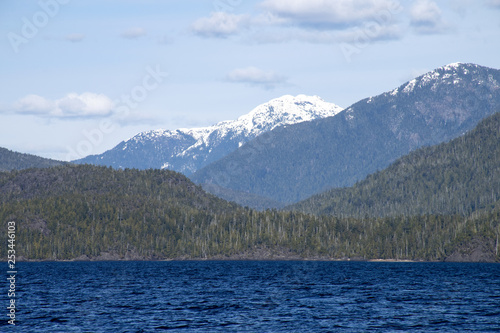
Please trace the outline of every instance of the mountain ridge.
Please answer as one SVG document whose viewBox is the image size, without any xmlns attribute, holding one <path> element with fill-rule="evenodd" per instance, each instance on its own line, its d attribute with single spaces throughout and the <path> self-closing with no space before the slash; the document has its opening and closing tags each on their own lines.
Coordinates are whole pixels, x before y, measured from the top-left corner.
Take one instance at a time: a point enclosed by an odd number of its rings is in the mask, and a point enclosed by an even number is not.
<svg viewBox="0 0 500 333">
<path fill-rule="evenodd" d="M 153 168 L 174 170 L 188 175 L 202 167 L 221 158 L 240 147 L 245 143 L 261 134 L 281 126 L 327 117 L 335 116 L 344 109 L 332 103 L 326 102 L 317 96 L 298 95 L 298 96 L 285 95 L 258 106 L 248 113 L 235 120 L 223 121 L 211 126 L 191 129 L 183 128 L 175 130 L 153 130 L 140 133 L 133 137 L 120 143 L 114 148 L 100 155 L 89 156 L 73 162 L 112 166 L 116 168 L 135 168 L 144 169 Z"/>
<path fill-rule="evenodd" d="M 9 149 L 0 147 L 0 171 L 5 171 L 18 170 L 32 168 L 43 168 L 66 164 L 66 162 L 59 161 L 45 158 L 41 157 L 35 155 L 22 153 L 9 150 Z"/>
<path fill-rule="evenodd" d="M 479 210 L 488 210 L 500 202 L 500 136 L 500 112 L 481 121 L 475 128 L 464 135 L 445 143 L 429 147 L 423 147 L 400 158 L 387 168 L 371 175 L 351 187 L 331 190 L 314 196 L 284 209 L 299 211 L 310 214 L 361 217 L 409 216 L 431 214 L 452 215 L 456 214 L 467 216 Z"/>
<path fill-rule="evenodd" d="M 500 70 L 485 67 L 473 64 L 453 63 L 424 74 L 390 91 L 359 101 L 333 117 L 278 128 L 249 142 L 236 151 L 198 171 L 191 178 L 199 184 L 213 184 L 237 191 L 251 193 L 285 203 L 294 203 L 331 188 L 350 186 L 372 173 L 388 166 L 398 158 L 420 147 L 448 141 L 469 131 L 482 119 L 500 109 Z"/>
<path fill-rule="evenodd" d="M 0 173 L 0 219 L 6 228 L 9 220 L 16 222 L 16 252 L 18 260 L 107 260 L 111 260 L 260 259 L 367 260 L 372 259 L 405 260 L 498 262 L 498 241 L 495 248 L 495 240 L 499 231 L 500 201 L 496 202 L 496 207 L 468 217 L 453 215 L 406 216 L 379 218 L 366 217 L 361 219 L 309 215 L 301 213 L 270 210 L 259 212 L 232 204 L 206 193 L 182 174 L 166 170 L 117 170 L 107 167 L 87 165 L 67 165 L 50 168 L 16 171 Z M 7 256 L 8 247 L 0 248 L 0 255 Z"/>
</svg>

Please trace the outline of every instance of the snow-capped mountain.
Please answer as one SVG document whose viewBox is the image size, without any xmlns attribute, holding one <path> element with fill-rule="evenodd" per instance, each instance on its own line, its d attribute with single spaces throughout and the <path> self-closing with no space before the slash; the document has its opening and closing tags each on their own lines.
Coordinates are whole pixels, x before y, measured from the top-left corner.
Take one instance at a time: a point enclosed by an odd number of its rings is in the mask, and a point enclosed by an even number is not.
<svg viewBox="0 0 500 333">
<path fill-rule="evenodd" d="M 261 134 L 272 130 L 279 126 L 288 125 L 334 116 L 344 110 L 336 104 L 326 102 L 317 96 L 307 96 L 303 95 L 295 96 L 286 95 L 259 106 L 247 114 L 240 117 L 236 120 L 224 121 L 209 127 L 171 130 L 154 130 L 141 133 L 119 144 L 114 148 L 100 155 L 89 156 L 74 162 L 112 166 L 116 168 L 136 168 L 140 169 L 157 168 L 164 168 L 177 171 L 188 175 L 209 164 L 225 156 Z"/>
<path fill-rule="evenodd" d="M 430 90 L 434 92 L 438 89 L 442 89 L 451 86 L 455 88 L 463 88 L 465 85 L 473 83 L 479 86 L 487 84 L 491 85 L 495 89 L 500 88 L 500 83 L 496 80 L 492 74 L 485 75 L 484 71 L 484 67 L 475 64 L 471 64 L 456 62 L 436 69 L 418 77 L 412 80 L 384 95 L 398 96 L 400 93 L 408 95 L 419 89 L 430 87 Z"/>
<path fill-rule="evenodd" d="M 331 188 L 350 186 L 372 173 L 385 168 L 396 159 L 420 147 L 433 145 L 448 141 L 464 134 L 475 127 L 482 119 L 500 110 L 500 70 L 472 64 L 456 63 L 438 68 L 401 85 L 397 88 L 377 96 L 364 99 L 347 108 L 337 116 L 280 128 L 274 131 L 271 146 L 258 137 L 236 151 L 200 170 L 190 177 L 195 182 L 224 188 L 239 193 L 248 193 L 284 203 L 293 203 Z"/>
</svg>

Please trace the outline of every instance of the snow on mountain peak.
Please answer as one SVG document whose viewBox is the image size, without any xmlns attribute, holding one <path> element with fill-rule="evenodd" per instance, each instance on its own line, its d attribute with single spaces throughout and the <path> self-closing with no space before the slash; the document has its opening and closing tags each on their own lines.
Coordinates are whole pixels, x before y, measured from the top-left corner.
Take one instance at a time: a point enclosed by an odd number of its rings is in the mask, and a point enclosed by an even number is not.
<svg viewBox="0 0 500 333">
<path fill-rule="evenodd" d="M 408 82 L 399 88 L 397 88 L 390 92 L 391 96 L 396 96 L 401 91 L 407 94 L 411 93 L 417 87 L 424 87 L 432 84 L 431 89 L 436 89 L 438 84 L 445 81 L 449 84 L 457 84 L 461 82 L 463 75 L 468 75 L 473 68 L 477 68 L 477 65 L 455 62 L 436 69 L 420 76 Z"/>
<path fill-rule="evenodd" d="M 175 137 L 181 135 L 189 135 L 198 141 L 194 146 L 198 146 L 203 143 L 208 144 L 214 132 L 218 132 L 219 137 L 231 132 L 239 134 L 251 135 L 255 136 L 263 132 L 271 130 L 278 126 L 284 125 L 288 125 L 311 120 L 333 116 L 344 110 L 343 108 L 335 104 L 326 102 L 318 96 L 297 95 L 299 96 L 285 95 L 258 106 L 249 113 L 239 117 L 237 120 L 231 120 L 223 121 L 211 126 L 196 128 L 183 128 L 175 130 L 168 130 L 160 129 L 143 132 L 125 141 L 126 143 L 130 141 L 140 142 L 146 140 L 156 139 L 162 137 Z"/>
<path fill-rule="evenodd" d="M 442 67 L 445 71 L 455 70 L 461 67 L 466 64 L 460 62 L 456 62 L 454 63 L 453 63 L 446 65 Z"/>
<path fill-rule="evenodd" d="M 226 148 L 233 145 L 236 149 L 264 132 L 270 131 L 277 127 L 333 116 L 344 110 L 336 104 L 326 102 L 318 96 L 297 95 L 297 96 L 285 95 L 258 106 L 248 113 L 235 120 L 223 121 L 211 126 L 199 128 L 185 128 L 174 130 L 154 130 L 141 133 L 126 141 L 123 150 L 127 149 L 129 142 L 139 143 L 156 142 L 166 138 L 184 138 L 189 137 L 194 143 L 174 153 L 171 157 L 185 160 L 206 161 L 211 153 L 224 145 Z M 176 169 L 182 172 L 194 172 L 198 167 L 191 163 L 181 168 L 176 168 L 170 163 L 163 162 L 163 167 Z"/>
<path fill-rule="evenodd" d="M 286 95 L 279 98 L 274 99 L 269 102 L 260 105 L 247 114 L 240 117 L 235 121 L 230 124 L 232 125 L 244 129 L 249 133 L 254 132 L 256 133 L 271 130 L 280 125 L 287 125 L 336 115 L 344 109 L 332 103 L 326 102 L 318 96 L 297 95 L 299 96 Z"/>
<path fill-rule="evenodd" d="M 237 120 L 219 122 L 218 124 L 202 129 L 193 129 L 185 131 L 197 139 L 196 143 L 181 154 L 185 155 L 189 154 L 194 150 L 201 150 L 216 143 L 229 135 L 232 138 L 241 137 L 245 137 L 245 142 L 250 140 L 260 134 L 282 125 L 288 125 L 336 115 L 344 109 L 332 103 L 326 102 L 317 96 L 298 95 L 298 96 L 285 95 L 258 106 L 249 113 L 239 117 Z"/>
</svg>

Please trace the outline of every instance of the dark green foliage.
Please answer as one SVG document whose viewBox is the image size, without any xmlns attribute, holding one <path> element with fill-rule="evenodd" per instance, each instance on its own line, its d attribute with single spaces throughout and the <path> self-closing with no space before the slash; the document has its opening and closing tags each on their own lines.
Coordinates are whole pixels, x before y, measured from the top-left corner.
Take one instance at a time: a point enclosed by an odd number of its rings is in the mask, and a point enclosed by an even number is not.
<svg viewBox="0 0 500 333">
<path fill-rule="evenodd" d="M 0 195 L 2 206 L 0 212 L 2 221 L 12 220 L 17 222 L 19 229 L 19 244 L 23 244 L 34 252 L 28 251 L 20 254 L 30 258 L 52 258 L 59 259 L 72 258 L 82 255 L 96 256 L 102 252 L 125 253 L 132 248 L 142 256 L 149 256 L 157 252 L 167 255 L 171 249 L 177 248 L 177 239 L 185 232 L 183 226 L 209 220 L 210 217 L 233 211 L 237 206 L 207 194 L 184 176 L 175 172 L 155 170 L 113 170 L 109 168 L 83 165 L 58 167 L 49 169 L 36 169 L 0 174 Z"/>
<path fill-rule="evenodd" d="M 24 154 L 11 151 L 5 148 L 0 148 L 0 171 L 4 171 L 19 170 L 30 168 L 40 168 L 51 167 L 64 164 L 64 162 L 48 159 L 28 154 Z"/>
<path fill-rule="evenodd" d="M 16 221 L 16 255 L 20 258 L 47 260 L 60 260 L 80 258 L 142 259 L 195 258 L 224 258 L 246 253 L 250 258 L 257 249 L 269 249 L 298 257 L 337 258 L 443 260 L 460 246 L 477 235 L 492 240 L 499 231 L 500 203 L 492 213 L 476 213 L 475 217 L 429 215 L 418 217 L 370 218 L 358 219 L 308 215 L 301 213 L 272 211 L 258 212 L 232 204 L 205 193 L 182 175 L 171 171 L 149 170 L 114 170 L 109 168 L 81 165 L 0 173 L 0 218 L 2 229 L 7 230 L 7 221 Z M 0 246 L 0 256 L 6 258 L 8 242 L 4 239 L 4 246 Z"/>
<path fill-rule="evenodd" d="M 312 197 L 289 208 L 315 214 L 332 214 L 338 216 L 390 216 L 403 215 L 408 216 L 428 214 L 459 214 L 465 216 L 482 209 L 490 209 L 500 198 L 500 112 L 481 122 L 475 129 L 465 135 L 450 142 L 435 146 L 420 149 L 400 159 L 385 170 L 374 174 L 350 188 L 336 189 Z"/>
</svg>

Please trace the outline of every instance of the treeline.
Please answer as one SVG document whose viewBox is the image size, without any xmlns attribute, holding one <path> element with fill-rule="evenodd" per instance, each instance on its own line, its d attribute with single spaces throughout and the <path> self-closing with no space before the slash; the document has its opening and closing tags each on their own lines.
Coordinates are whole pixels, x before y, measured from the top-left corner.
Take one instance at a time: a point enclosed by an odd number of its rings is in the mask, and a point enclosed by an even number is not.
<svg viewBox="0 0 500 333">
<path fill-rule="evenodd" d="M 500 112 L 482 121 L 475 129 L 461 137 L 440 145 L 420 149 L 398 160 L 388 168 L 369 176 L 352 187 L 332 190 L 312 197 L 288 208 L 318 215 L 325 214 L 339 216 L 409 216 L 431 214 L 440 214 L 445 215 L 456 214 L 467 216 L 481 209 L 490 210 L 500 198 Z"/>
<path fill-rule="evenodd" d="M 117 258 L 156 259 L 223 258 L 245 253 L 250 254 L 258 249 L 284 249 L 290 256 L 345 259 L 349 258 L 376 259 L 444 260 L 463 245 L 474 239 L 494 239 L 499 232 L 500 206 L 490 212 L 476 213 L 475 217 L 428 215 L 413 217 L 359 218 L 340 218 L 332 216 L 315 216 L 302 213 L 274 211 L 259 212 L 232 204 L 205 193 L 183 176 L 171 171 L 149 170 L 113 170 L 109 168 L 89 166 L 65 166 L 40 170 L 36 169 L 0 174 L 0 217 L 5 229 L 8 221 L 16 221 L 16 254 L 27 259 L 56 260 L 74 259 L 79 257 L 96 258 L 107 252 Z M 0 256 L 7 257 L 7 245 L 0 248 Z"/>
</svg>

